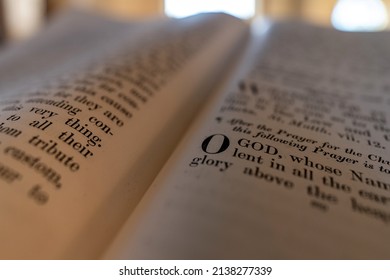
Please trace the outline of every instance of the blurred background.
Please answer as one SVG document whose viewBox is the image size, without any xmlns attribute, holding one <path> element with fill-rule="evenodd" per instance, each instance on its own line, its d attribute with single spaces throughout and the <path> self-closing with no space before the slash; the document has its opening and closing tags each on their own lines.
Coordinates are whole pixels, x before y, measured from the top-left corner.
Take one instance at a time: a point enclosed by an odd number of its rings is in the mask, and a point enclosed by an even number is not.
<svg viewBox="0 0 390 280">
<path fill-rule="evenodd" d="M 203 11 L 224 11 L 245 19 L 250 20 L 255 17 L 288 18 L 298 18 L 322 25 L 330 26 L 347 31 L 377 31 L 389 28 L 388 16 L 390 9 L 390 0 L 0 0 L 0 39 L 2 43 L 20 40 L 30 37 L 41 28 L 50 17 L 67 8 L 75 8 L 89 10 L 120 19 L 159 16 L 165 16 L 180 17 Z"/>
</svg>

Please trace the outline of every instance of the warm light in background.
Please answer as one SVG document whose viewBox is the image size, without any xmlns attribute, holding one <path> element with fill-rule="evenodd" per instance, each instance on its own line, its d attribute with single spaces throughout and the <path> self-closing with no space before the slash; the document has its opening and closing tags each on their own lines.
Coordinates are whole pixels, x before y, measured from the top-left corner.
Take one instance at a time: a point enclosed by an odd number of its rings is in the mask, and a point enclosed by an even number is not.
<svg viewBox="0 0 390 280">
<path fill-rule="evenodd" d="M 25 38 L 32 35 L 45 23 L 46 19 L 67 8 L 80 8 L 122 19 L 158 16 L 165 14 L 172 17 L 182 17 L 201 12 L 226 12 L 245 19 L 251 18 L 255 16 L 268 17 L 275 20 L 293 17 L 327 26 L 331 24 L 338 29 L 350 31 L 369 31 L 380 30 L 388 27 L 388 17 L 387 12 L 390 8 L 390 0 L 284 0 L 0 0 L 0 43 L 8 40 Z"/>
<path fill-rule="evenodd" d="M 6 32 L 9 39 L 15 40 L 27 37 L 34 33 L 41 27 L 44 22 L 44 10 L 45 4 L 43 0 L 3 0 L 4 10 L 4 19 L 6 26 Z"/>
<path fill-rule="evenodd" d="M 171 17 L 183 17 L 191 15 L 202 12 L 223 12 L 234 15 L 234 16 L 246 19 L 253 17 L 255 13 L 255 0 L 209 0 L 205 1 L 193 0 L 165 0 L 165 4 L 164 6 L 166 14 Z"/>
<path fill-rule="evenodd" d="M 336 5 L 333 11 L 331 19 L 332 23 L 334 27 L 340 30 L 347 31 L 375 31 L 382 30 L 387 27 L 388 21 L 388 17 L 385 5 L 379 0 L 339 0 Z"/>
</svg>

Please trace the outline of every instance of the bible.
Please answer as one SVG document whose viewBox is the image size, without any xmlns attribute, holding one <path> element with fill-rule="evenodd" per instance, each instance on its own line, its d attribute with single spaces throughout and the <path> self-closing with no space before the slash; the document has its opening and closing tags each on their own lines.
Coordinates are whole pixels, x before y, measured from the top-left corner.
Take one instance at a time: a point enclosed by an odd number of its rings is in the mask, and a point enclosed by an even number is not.
<svg viewBox="0 0 390 280">
<path fill-rule="evenodd" d="M 390 41 L 390 33 L 346 33 L 297 21 L 274 22 L 262 20 L 247 23 L 225 14 L 202 14 L 183 19 L 156 19 L 122 22 L 74 11 L 62 14 L 33 39 L 4 48 L 0 56 L 0 258 L 5 259 L 385 259 L 390 257 L 390 246 L 387 241 L 390 231 L 390 127 L 389 123 L 390 89 L 388 78 L 390 55 L 387 47 Z"/>
</svg>

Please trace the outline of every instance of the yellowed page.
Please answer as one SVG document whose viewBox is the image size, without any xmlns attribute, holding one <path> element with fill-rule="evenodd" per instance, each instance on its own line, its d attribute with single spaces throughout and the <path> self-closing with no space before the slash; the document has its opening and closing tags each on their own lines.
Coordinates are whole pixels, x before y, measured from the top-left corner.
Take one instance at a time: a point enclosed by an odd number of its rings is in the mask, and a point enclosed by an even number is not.
<svg viewBox="0 0 390 280">
<path fill-rule="evenodd" d="M 137 210 L 122 229 L 105 258 L 156 259 L 350 259 L 388 259 L 390 255 L 390 210 L 389 79 L 389 33 L 369 34 L 350 34 L 294 22 L 275 24 L 261 35 L 255 33 L 251 50 L 236 77 L 234 84 L 211 105 L 192 128 L 181 145 L 147 193 Z"/>
<path fill-rule="evenodd" d="M 96 258 L 100 252 L 135 206 L 167 158 L 193 116 L 206 98 L 211 88 L 220 78 L 229 66 L 229 59 L 237 53 L 247 28 L 245 24 L 234 18 L 224 15 L 201 15 L 183 20 L 164 20 L 123 30 L 122 26 L 112 28 L 120 37 L 104 37 L 112 44 L 107 47 L 95 46 L 99 51 L 80 62 L 76 61 L 55 75 L 50 75 L 50 67 L 43 66 L 49 73 L 41 79 L 32 73 L 30 81 L 20 87 L 6 87 L 5 93 L 0 102 L 0 254 L 0 258 Z M 72 38 L 83 42 L 83 32 Z M 51 54 L 61 56 L 61 51 Z"/>
</svg>

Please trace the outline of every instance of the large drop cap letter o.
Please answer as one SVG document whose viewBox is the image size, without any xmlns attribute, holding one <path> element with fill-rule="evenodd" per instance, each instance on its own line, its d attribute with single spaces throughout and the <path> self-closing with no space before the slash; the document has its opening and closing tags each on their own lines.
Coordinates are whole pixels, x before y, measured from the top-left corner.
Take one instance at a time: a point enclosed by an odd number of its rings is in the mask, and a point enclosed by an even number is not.
<svg viewBox="0 0 390 280">
<path fill-rule="evenodd" d="M 203 141 L 201 146 L 203 151 L 206 153 L 211 154 L 217 154 L 225 151 L 229 146 L 230 145 L 230 141 L 228 137 L 222 134 L 215 134 L 208 137 Z"/>
</svg>

